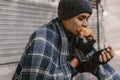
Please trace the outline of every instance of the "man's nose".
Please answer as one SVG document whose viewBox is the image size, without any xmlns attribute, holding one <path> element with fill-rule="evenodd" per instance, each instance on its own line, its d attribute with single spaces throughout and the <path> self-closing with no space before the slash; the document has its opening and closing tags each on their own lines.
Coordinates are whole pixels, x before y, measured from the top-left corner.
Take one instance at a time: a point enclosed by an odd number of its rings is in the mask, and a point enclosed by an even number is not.
<svg viewBox="0 0 120 80">
<path fill-rule="evenodd" d="M 87 27 L 88 26 L 88 22 L 89 21 L 85 20 L 83 22 L 83 27 Z"/>
</svg>

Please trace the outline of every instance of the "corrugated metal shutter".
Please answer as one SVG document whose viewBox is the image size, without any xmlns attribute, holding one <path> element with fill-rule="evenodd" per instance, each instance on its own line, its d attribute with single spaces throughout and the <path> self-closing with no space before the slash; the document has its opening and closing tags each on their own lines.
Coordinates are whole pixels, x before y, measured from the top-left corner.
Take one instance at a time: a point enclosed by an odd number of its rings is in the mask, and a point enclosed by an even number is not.
<svg viewBox="0 0 120 80">
<path fill-rule="evenodd" d="M 93 9 L 93 13 L 90 18 L 89 21 L 89 26 L 93 31 L 94 35 L 97 40 L 95 46 L 97 49 L 98 47 L 98 41 L 97 43 L 98 39 L 96 38 L 98 38 L 97 25 L 97 10 L 95 9 Z"/>
<path fill-rule="evenodd" d="M 37 28 L 42 24 L 48 21 L 56 16 L 56 8 L 55 6 L 51 6 L 47 4 L 39 4 L 31 3 L 26 1 L 22 2 L 18 1 L 7 0 L 3 1 L 5 0 L 1 1 L 0 2 L 0 58 L 0 64 L 12 62 L 18 61 L 21 54 L 22 53 L 28 39 L 29 34 L 30 34 Z"/>
</svg>

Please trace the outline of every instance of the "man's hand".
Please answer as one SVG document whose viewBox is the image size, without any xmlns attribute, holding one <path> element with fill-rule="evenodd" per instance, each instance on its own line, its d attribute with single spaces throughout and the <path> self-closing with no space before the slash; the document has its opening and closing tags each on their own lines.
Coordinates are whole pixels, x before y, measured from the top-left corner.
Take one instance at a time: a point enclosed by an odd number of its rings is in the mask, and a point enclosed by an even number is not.
<svg viewBox="0 0 120 80">
<path fill-rule="evenodd" d="M 115 54 L 112 48 L 113 47 L 107 47 L 107 48 L 100 50 L 92 56 L 91 61 L 92 59 L 92 63 L 97 64 L 104 64 L 111 60 L 114 56 Z"/>
<path fill-rule="evenodd" d="M 93 48 L 93 46 L 96 41 L 92 33 L 92 30 L 88 28 L 81 28 L 77 29 L 78 34 L 78 38 L 77 41 L 78 39 L 77 43 L 77 47 L 75 47 L 84 53 L 84 55 L 87 55 L 90 51 L 91 53 L 91 51 Z M 86 42 L 83 40 L 86 39 Z"/>
<path fill-rule="evenodd" d="M 95 40 L 88 41 L 85 43 L 83 39 L 84 38 L 78 38 L 78 43 L 76 47 L 78 49 L 84 53 L 84 55 L 87 55 L 90 51 L 91 53 L 91 51 L 93 48 L 93 46 L 95 42 Z"/>
<path fill-rule="evenodd" d="M 101 54 L 99 56 L 99 62 L 102 63 L 106 63 L 111 60 L 114 56 L 115 54 L 112 48 L 113 47 L 109 47 L 107 48 L 101 52 Z"/>
</svg>

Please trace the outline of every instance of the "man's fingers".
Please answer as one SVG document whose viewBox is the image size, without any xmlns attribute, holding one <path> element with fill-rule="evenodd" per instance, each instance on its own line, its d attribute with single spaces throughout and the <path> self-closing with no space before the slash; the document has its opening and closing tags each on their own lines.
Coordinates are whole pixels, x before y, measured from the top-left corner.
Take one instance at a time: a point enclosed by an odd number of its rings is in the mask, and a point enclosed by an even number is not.
<svg viewBox="0 0 120 80">
<path fill-rule="evenodd" d="M 88 37 L 87 35 L 87 39 L 91 41 L 91 40 L 95 40 L 96 41 L 95 37 L 93 35 L 89 35 Z"/>
<path fill-rule="evenodd" d="M 114 57 L 115 54 L 112 48 L 113 47 L 108 46 L 110 47 L 106 48 L 106 52 L 112 57 Z"/>
<path fill-rule="evenodd" d="M 107 47 L 111 50 L 112 50 L 112 47 L 110 46 Z"/>
<path fill-rule="evenodd" d="M 99 57 L 99 61 L 101 62 L 102 61 L 103 62 L 107 62 L 112 59 L 114 55 L 112 51 L 109 49 L 104 50 L 102 51 L 100 56 Z M 102 60 L 101 61 L 101 59 L 102 59 Z"/>
<path fill-rule="evenodd" d="M 103 50 L 104 54 L 106 57 L 107 61 L 109 61 L 112 57 L 110 53 L 109 53 L 105 50 Z"/>
<path fill-rule="evenodd" d="M 102 50 L 101 57 L 102 55 L 102 60 L 103 62 L 107 62 L 107 60 L 106 53 L 103 51 Z"/>
<path fill-rule="evenodd" d="M 89 35 L 88 37 L 87 35 L 87 39 L 91 41 L 92 40 L 94 40 L 93 35 Z"/>
<path fill-rule="evenodd" d="M 105 49 L 104 49 L 99 56 L 99 62 L 102 63 L 106 63 L 111 60 L 114 56 L 115 54 L 112 48 L 113 47 L 109 47 Z"/>
<path fill-rule="evenodd" d="M 105 50 L 111 55 L 109 56 L 114 57 L 115 54 L 112 48 L 113 47 L 109 47 Z"/>
<path fill-rule="evenodd" d="M 99 58 L 99 62 L 103 63 L 102 62 L 102 56 L 100 54 Z"/>
<path fill-rule="evenodd" d="M 83 38 L 83 32 L 81 30 L 81 33 L 79 29 L 77 29 L 78 36 L 81 38 Z"/>
<path fill-rule="evenodd" d="M 82 38 L 83 38 L 83 32 L 80 32 L 79 37 Z"/>
</svg>

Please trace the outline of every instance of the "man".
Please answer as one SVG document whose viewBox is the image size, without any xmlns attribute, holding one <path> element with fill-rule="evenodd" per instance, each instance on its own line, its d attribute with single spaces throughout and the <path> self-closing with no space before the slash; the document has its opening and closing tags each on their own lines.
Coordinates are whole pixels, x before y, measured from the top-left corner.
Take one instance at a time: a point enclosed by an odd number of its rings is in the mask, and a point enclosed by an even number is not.
<svg viewBox="0 0 120 80">
<path fill-rule="evenodd" d="M 74 62 L 74 60 L 70 62 L 70 48 L 69 48 L 71 37 L 74 35 L 76 37 L 80 36 L 80 38 L 84 38 L 83 37 L 87 38 L 89 36 L 84 36 L 84 34 L 78 31 L 79 28 L 83 28 L 87 29 L 88 27 L 88 20 L 90 16 L 92 13 L 92 9 L 90 3 L 86 0 L 61 0 L 58 7 L 58 18 L 57 18 L 42 26 L 32 34 L 26 47 L 23 55 L 15 73 L 13 80 L 71 80 L 72 78 L 71 74 L 73 73 L 71 68 L 78 65 L 78 61 L 75 65 Z M 106 63 L 107 62 L 113 58 L 114 54 L 112 49 L 108 49 L 103 51 L 102 51 L 100 55 L 99 56 L 98 61 L 106 64 L 100 65 L 99 64 L 99 69 L 97 66 L 97 70 L 98 69 L 96 74 L 99 79 L 102 80 L 118 80 L 120 79 L 118 74 L 111 66 Z M 90 53 L 84 53 L 83 51 L 83 54 L 87 55 Z M 83 49 L 79 49 L 79 51 Z"/>
</svg>

